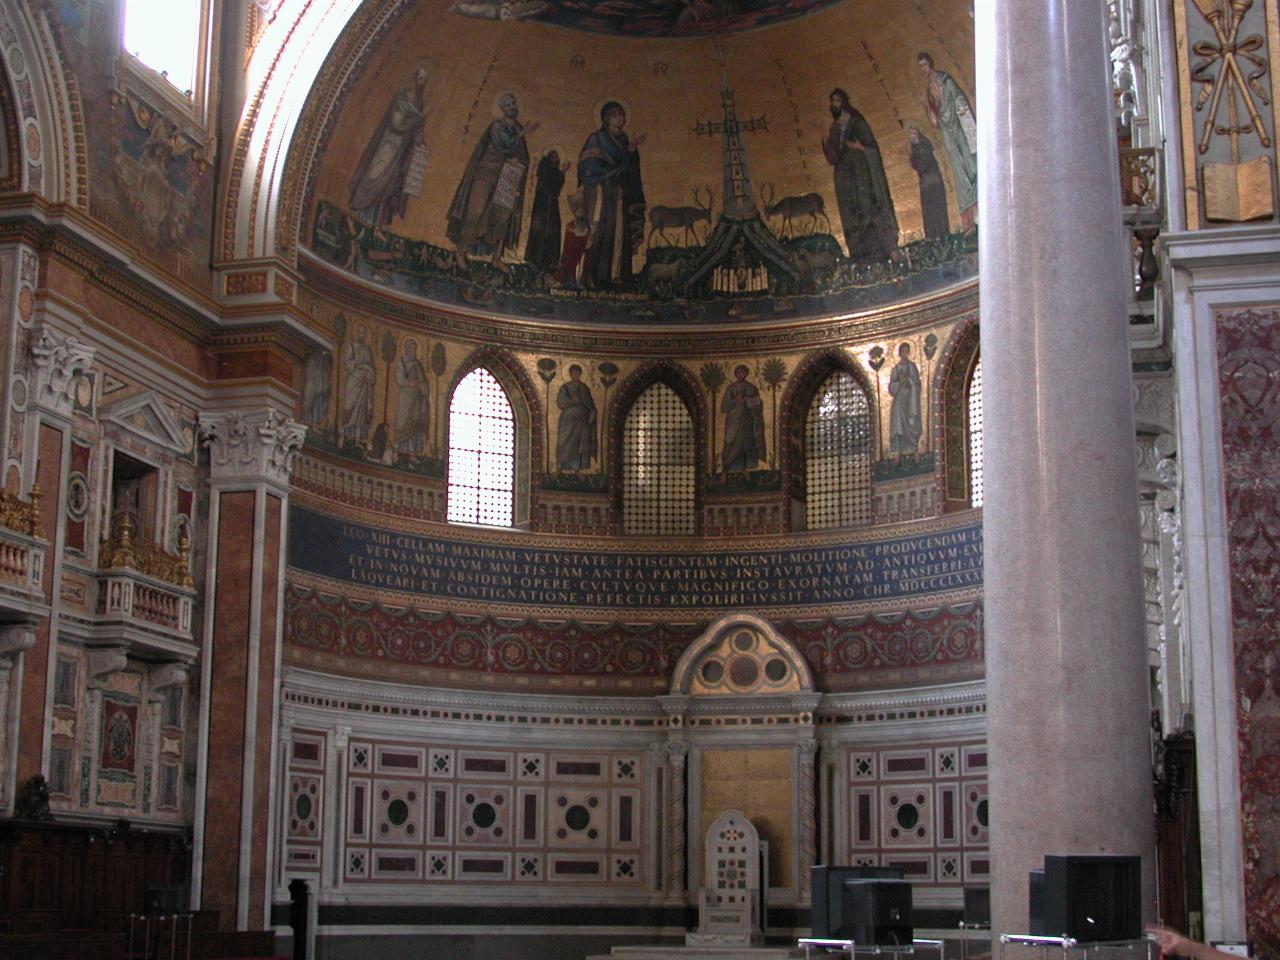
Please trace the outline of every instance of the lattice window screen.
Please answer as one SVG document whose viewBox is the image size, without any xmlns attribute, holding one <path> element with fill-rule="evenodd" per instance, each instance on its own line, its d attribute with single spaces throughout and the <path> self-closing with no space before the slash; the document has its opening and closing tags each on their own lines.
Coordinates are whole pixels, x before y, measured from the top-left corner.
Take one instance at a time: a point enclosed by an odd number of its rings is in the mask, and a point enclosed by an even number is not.
<svg viewBox="0 0 1280 960">
<path fill-rule="evenodd" d="M 870 409 L 866 394 L 851 374 L 838 370 L 828 378 L 816 395 L 806 420 L 806 525 L 810 530 L 864 525 L 871 523 L 871 428 Z"/>
<path fill-rule="evenodd" d="M 968 419 L 968 448 L 970 491 L 970 502 L 973 507 L 983 506 L 983 411 L 981 361 L 979 357 L 975 364 L 967 395 Z"/>
<path fill-rule="evenodd" d="M 692 535 L 695 528 L 695 448 L 693 422 L 683 403 L 674 391 L 665 384 L 655 383 L 643 392 L 629 411 L 624 427 L 623 444 L 623 519 L 625 533 L 641 535 Z"/>
<path fill-rule="evenodd" d="M 513 521 L 514 481 L 514 418 L 512 408 L 502 387 L 488 370 L 477 367 L 458 385 L 451 399 L 449 411 L 449 471 L 447 519 L 451 522 L 511 526 Z"/>
</svg>

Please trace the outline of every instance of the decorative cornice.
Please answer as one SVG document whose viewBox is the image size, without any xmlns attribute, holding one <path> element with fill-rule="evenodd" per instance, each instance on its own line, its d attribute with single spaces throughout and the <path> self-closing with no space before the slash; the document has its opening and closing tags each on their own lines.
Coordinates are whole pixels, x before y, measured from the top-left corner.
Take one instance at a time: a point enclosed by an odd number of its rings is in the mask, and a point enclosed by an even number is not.
<svg viewBox="0 0 1280 960">
<path fill-rule="evenodd" d="M 306 427 L 284 416 L 272 407 L 253 411 L 235 410 L 223 413 L 205 413 L 200 415 L 201 434 L 211 452 L 211 480 L 216 481 L 263 481 L 287 488 L 294 462 L 305 438 Z"/>
<path fill-rule="evenodd" d="M 30 346 L 34 375 L 34 389 L 35 401 L 40 408 L 62 417 L 70 417 L 74 406 L 76 385 L 80 376 L 91 368 L 95 352 L 94 348 L 81 343 L 76 337 L 65 335 L 46 325 L 42 325 L 34 331 Z"/>
<path fill-rule="evenodd" d="M 185 286 L 156 266 L 154 271 L 191 303 L 185 303 L 157 283 L 140 274 L 135 264 L 148 263 L 145 253 L 132 248 L 98 222 L 71 207 L 50 204 L 39 198 L 20 196 L 0 200 L 0 241 L 27 243 L 87 277 L 96 284 L 147 315 L 164 323 L 181 336 L 202 343 L 216 328 L 216 308 L 201 291 Z"/>
<path fill-rule="evenodd" d="M 751 328 L 718 325 L 713 329 L 693 325 L 656 331 L 604 326 L 585 328 L 486 315 L 402 295 L 328 266 L 303 250 L 298 259 L 298 273 L 308 293 L 351 312 L 412 325 L 437 335 L 480 342 L 497 342 L 512 350 L 556 350 L 675 359 L 688 355 L 704 356 L 711 336 L 718 347 L 754 353 L 844 345 L 871 336 L 897 336 L 975 315 L 978 308 L 978 282 L 971 280 L 916 300 L 895 303 L 859 313 L 817 320 L 813 317 Z"/>
</svg>

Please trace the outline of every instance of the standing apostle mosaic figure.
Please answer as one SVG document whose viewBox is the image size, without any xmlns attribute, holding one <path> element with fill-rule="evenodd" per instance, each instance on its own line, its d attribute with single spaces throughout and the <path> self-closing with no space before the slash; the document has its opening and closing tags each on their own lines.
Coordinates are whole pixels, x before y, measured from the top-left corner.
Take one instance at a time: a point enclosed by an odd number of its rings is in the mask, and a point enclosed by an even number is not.
<svg viewBox="0 0 1280 960">
<path fill-rule="evenodd" d="M 350 182 L 350 211 L 357 220 L 375 227 L 388 225 L 394 216 L 404 217 L 409 196 L 417 192 L 427 157 L 422 135 L 426 118 L 425 107 L 426 69 L 418 68 L 412 85 L 394 96 L 357 165 Z"/>
<path fill-rule="evenodd" d="M 926 93 L 922 98 L 932 125 L 941 132 L 946 153 L 950 164 L 957 204 L 960 211 L 962 228 L 967 231 L 977 223 L 977 153 L 976 120 L 970 101 L 951 74 L 935 68 L 932 56 L 927 51 L 917 54 L 917 62 L 927 79 Z"/>
<path fill-rule="evenodd" d="M 887 260 L 898 247 L 898 225 L 879 146 L 865 117 L 852 106 L 847 91 L 837 87 L 830 95 L 830 109 L 833 119 L 829 134 L 822 142 L 824 155 L 833 168 L 834 185 L 848 256 L 855 261 L 873 262 Z"/>
<path fill-rule="evenodd" d="M 589 469 L 592 461 L 597 453 L 597 408 L 588 386 L 581 379 L 582 367 L 573 363 L 568 370 L 570 379 L 560 386 L 555 403 L 560 411 L 557 430 L 556 458 L 560 471 L 581 471 Z"/>
<path fill-rule="evenodd" d="M 506 248 L 516 248 L 520 237 L 530 156 L 526 138 L 539 128 L 538 121 L 523 123 L 519 120 L 519 108 L 516 96 L 508 91 L 498 98 L 499 117 L 492 121 L 476 144 L 448 210 L 446 235 L 455 246 L 455 262 L 459 269 L 466 270 L 466 255 L 482 243 L 495 268 L 506 271 L 501 258 Z"/>
</svg>

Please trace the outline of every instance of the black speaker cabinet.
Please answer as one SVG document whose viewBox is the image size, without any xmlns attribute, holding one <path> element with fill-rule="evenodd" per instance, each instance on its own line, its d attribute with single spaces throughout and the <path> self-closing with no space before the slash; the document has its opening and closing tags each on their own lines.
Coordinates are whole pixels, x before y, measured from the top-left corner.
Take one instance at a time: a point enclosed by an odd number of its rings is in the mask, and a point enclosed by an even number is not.
<svg viewBox="0 0 1280 960">
<path fill-rule="evenodd" d="M 846 881 L 856 879 L 902 879 L 903 873 L 899 867 L 814 865 L 811 869 L 811 929 L 813 938 L 850 939 L 843 931 L 848 924 L 841 910 L 842 888 Z"/>
<path fill-rule="evenodd" d="M 1028 933 L 1035 936 L 1057 935 L 1047 933 L 1045 925 L 1044 903 L 1045 893 L 1045 871 L 1041 869 L 1030 871 L 1029 876 L 1029 918 Z"/>
<path fill-rule="evenodd" d="M 144 899 L 145 913 L 149 914 L 170 915 L 187 912 L 189 908 L 185 887 L 180 885 L 148 885 L 145 889 Z"/>
<path fill-rule="evenodd" d="M 1045 934 L 1051 936 L 1064 935 L 1082 942 L 1136 940 L 1142 937 L 1141 900 L 1141 858 L 1136 856 L 1045 856 L 1043 911 Z"/>
<path fill-rule="evenodd" d="M 990 924 L 990 886 L 972 886 L 964 888 L 963 893 L 964 897 L 963 920 L 967 925 Z"/>
<path fill-rule="evenodd" d="M 846 932 L 836 938 L 853 940 L 858 944 L 886 946 L 910 946 L 913 942 L 912 889 L 911 883 L 903 879 L 847 879 L 841 889 L 841 918 Z"/>
</svg>

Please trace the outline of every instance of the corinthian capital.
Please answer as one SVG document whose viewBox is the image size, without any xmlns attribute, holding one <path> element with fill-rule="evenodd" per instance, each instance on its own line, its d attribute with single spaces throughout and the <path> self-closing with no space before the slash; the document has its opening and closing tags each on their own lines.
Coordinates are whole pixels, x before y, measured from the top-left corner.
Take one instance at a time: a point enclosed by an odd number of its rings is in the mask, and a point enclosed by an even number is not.
<svg viewBox="0 0 1280 960">
<path fill-rule="evenodd" d="M 297 454 L 304 441 L 306 428 L 271 408 L 250 411 L 236 410 L 224 413 L 205 413 L 200 416 L 201 434 L 211 452 L 211 479 L 216 480 L 260 480 L 286 486 Z"/>
<path fill-rule="evenodd" d="M 79 342 L 74 336 L 67 336 L 45 325 L 34 331 L 30 346 L 33 371 L 34 393 L 37 404 L 45 409 L 62 416 L 70 416 L 73 408 L 76 385 L 81 375 L 90 369 L 95 353 L 95 349 Z"/>
</svg>

